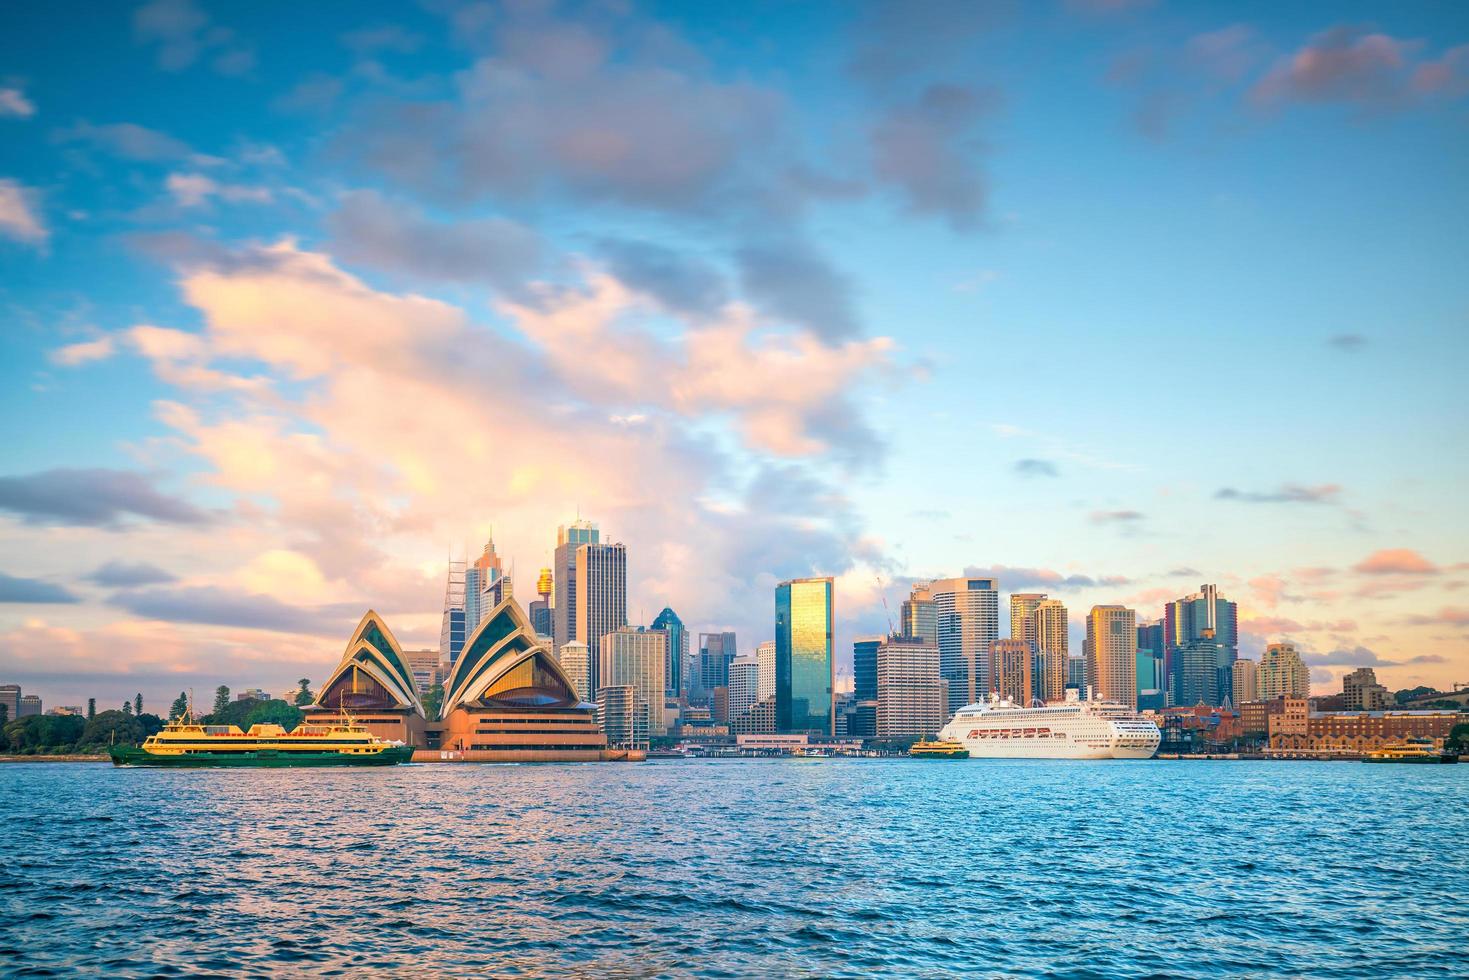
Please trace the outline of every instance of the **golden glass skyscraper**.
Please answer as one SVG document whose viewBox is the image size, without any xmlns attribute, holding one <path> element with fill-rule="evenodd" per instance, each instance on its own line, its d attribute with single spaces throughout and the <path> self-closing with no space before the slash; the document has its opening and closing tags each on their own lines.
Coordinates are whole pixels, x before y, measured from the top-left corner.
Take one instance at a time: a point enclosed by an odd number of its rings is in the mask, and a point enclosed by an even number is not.
<svg viewBox="0 0 1469 980">
<path fill-rule="evenodd" d="M 1035 626 L 1035 641 L 1039 668 L 1035 673 L 1037 696 L 1047 701 L 1064 701 L 1069 657 L 1069 623 L 1067 607 L 1059 600 L 1046 599 L 1038 604 L 1032 614 Z"/>
<path fill-rule="evenodd" d="M 777 584 L 775 596 L 776 691 L 776 722 L 778 731 L 832 736 L 836 730 L 833 693 L 835 682 L 833 632 L 833 578 L 825 577 L 797 579 Z"/>
<path fill-rule="evenodd" d="M 1115 605 L 1093 606 L 1088 616 L 1085 646 L 1086 678 L 1094 699 L 1118 702 L 1135 708 L 1137 701 L 1136 678 L 1136 614 L 1134 610 Z"/>
</svg>

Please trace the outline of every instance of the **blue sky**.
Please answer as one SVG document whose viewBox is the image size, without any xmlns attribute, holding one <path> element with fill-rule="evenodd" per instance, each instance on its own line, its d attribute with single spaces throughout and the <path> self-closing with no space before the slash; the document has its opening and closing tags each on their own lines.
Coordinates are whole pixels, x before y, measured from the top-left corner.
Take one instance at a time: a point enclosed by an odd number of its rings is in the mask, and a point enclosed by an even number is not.
<svg viewBox="0 0 1469 980">
<path fill-rule="evenodd" d="M 1453 4 L 805 4 L 214 5 L 161 0 L 141 5 L 56 5 L 0 13 L 0 434 L 0 672 L 60 702 L 217 683 L 274 687 L 326 672 L 362 607 L 375 605 L 412 646 L 436 641 L 443 556 L 494 536 L 526 596 L 563 523 L 580 510 L 630 546 L 631 618 L 672 604 L 693 629 L 736 628 L 744 646 L 769 638 L 773 582 L 806 573 L 838 576 L 839 647 L 877 628 L 913 579 L 992 568 L 1004 589 L 1053 591 L 1078 619 L 1093 602 L 1129 602 L 1143 618 L 1207 580 L 1241 603 L 1247 654 L 1283 637 L 1307 649 L 1323 691 L 1352 665 L 1375 664 L 1390 686 L 1462 680 L 1469 663 L 1469 536 L 1463 516 L 1469 246 L 1469 15 Z"/>
</svg>

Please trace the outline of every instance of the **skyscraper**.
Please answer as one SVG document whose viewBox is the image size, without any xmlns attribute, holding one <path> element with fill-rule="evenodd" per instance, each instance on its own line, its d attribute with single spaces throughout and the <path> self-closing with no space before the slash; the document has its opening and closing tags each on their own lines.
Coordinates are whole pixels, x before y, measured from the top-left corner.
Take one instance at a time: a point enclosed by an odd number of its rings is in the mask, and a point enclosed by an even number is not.
<svg viewBox="0 0 1469 980">
<path fill-rule="evenodd" d="M 22 688 L 18 685 L 12 684 L 0 685 L 0 704 L 6 708 L 6 721 L 13 721 L 20 717 L 20 705 L 22 697 Z"/>
<path fill-rule="evenodd" d="M 1206 635 L 1188 639 L 1176 648 L 1174 653 L 1177 663 L 1177 705 L 1185 707 L 1201 704 L 1212 706 L 1221 705 L 1227 696 L 1233 693 L 1230 666 L 1223 644 L 1206 630 Z"/>
<path fill-rule="evenodd" d="M 1195 703 L 1182 701 L 1183 662 L 1178 652 L 1188 640 L 1208 638 L 1218 641 L 1220 660 L 1218 668 L 1224 681 L 1221 689 L 1228 691 L 1231 686 L 1228 671 L 1238 653 L 1237 604 L 1219 596 L 1216 586 L 1206 584 L 1200 586 L 1200 591 L 1169 603 L 1165 607 L 1163 630 L 1165 669 L 1169 693 L 1174 704 Z"/>
<path fill-rule="evenodd" d="M 1085 649 L 1087 683 L 1092 689 L 1092 698 L 1122 703 L 1135 708 L 1137 701 L 1136 672 L 1136 622 L 1134 610 L 1115 605 L 1093 606 L 1087 618 Z"/>
<path fill-rule="evenodd" d="M 995 579 L 959 577 L 935 581 L 929 586 L 936 608 L 936 623 L 942 675 L 948 685 L 948 712 L 950 716 L 961 707 L 981 700 L 989 690 L 988 667 L 989 644 L 998 637 L 998 587 Z"/>
<path fill-rule="evenodd" d="M 1069 623 L 1067 607 L 1061 601 L 1047 598 L 1038 603 L 1031 615 L 1034 622 L 1037 668 L 1033 671 L 1037 696 L 1048 702 L 1064 700 L 1068 677 L 1069 651 Z"/>
<path fill-rule="evenodd" d="M 537 580 L 538 599 L 531 602 L 526 610 L 533 630 L 539 637 L 553 637 L 553 627 L 550 601 L 553 589 L 553 577 L 551 568 L 541 568 Z"/>
<path fill-rule="evenodd" d="M 854 641 L 853 648 L 854 682 L 854 701 L 863 701 L 877 699 L 877 651 L 884 637 L 874 636 L 861 638 Z M 929 640 L 931 644 L 935 641 Z"/>
<path fill-rule="evenodd" d="M 465 624 L 466 636 L 471 635 L 482 619 L 501 602 L 513 595 L 512 580 L 504 574 L 502 559 L 497 555 L 492 535 L 485 544 L 481 555 L 468 565 L 465 571 Z"/>
<path fill-rule="evenodd" d="M 774 700 L 776 691 L 776 646 L 774 641 L 764 641 L 757 646 L 756 657 L 759 667 L 758 693 L 757 697 L 759 701 Z"/>
<path fill-rule="evenodd" d="M 1273 700 L 1280 697 L 1303 699 L 1309 696 L 1309 671 L 1293 643 L 1286 642 L 1269 644 L 1261 659 L 1257 674 L 1258 695 L 1260 700 Z"/>
<path fill-rule="evenodd" d="M 729 665 L 729 692 L 728 697 L 729 713 L 731 721 L 749 713 L 758 701 L 759 665 L 756 656 L 748 654 L 736 658 Z"/>
<path fill-rule="evenodd" d="M 1137 627 L 1137 684 L 1141 705 L 1143 696 L 1167 691 L 1168 683 L 1164 672 L 1165 650 L 1163 621 L 1141 622 Z"/>
<path fill-rule="evenodd" d="M 736 633 L 730 631 L 713 633 L 702 633 L 699 637 L 699 690 L 701 698 L 711 698 L 716 687 L 727 687 L 729 682 L 729 665 L 737 655 Z"/>
<path fill-rule="evenodd" d="M 624 545 L 596 543 L 577 546 L 575 561 L 575 623 L 574 638 L 586 643 L 589 650 L 600 650 L 603 636 L 626 625 L 626 550 Z M 594 657 L 589 684 L 594 693 L 600 683 L 600 660 Z M 661 698 L 658 715 L 661 719 Z"/>
<path fill-rule="evenodd" d="M 930 736 L 943 726 L 946 719 L 945 695 L 939 669 L 939 651 L 933 641 L 918 637 L 888 636 L 877 643 L 874 662 L 876 694 L 875 735 L 885 739 Z"/>
<path fill-rule="evenodd" d="M 1237 711 L 1242 703 L 1258 701 L 1258 662 L 1247 659 L 1240 659 L 1233 664 L 1232 683 L 1232 705 Z"/>
<path fill-rule="evenodd" d="M 939 643 L 937 623 L 938 611 L 930 586 L 926 584 L 915 584 L 911 590 L 909 598 L 902 603 L 900 613 L 901 619 L 900 628 L 902 635 L 923 639 L 935 644 Z"/>
<path fill-rule="evenodd" d="M 667 632 L 669 648 L 666 660 L 666 674 L 665 683 L 667 696 L 676 698 L 685 691 L 686 682 L 684 672 L 689 656 L 689 637 L 682 621 L 670 607 L 665 607 L 653 621 L 651 628 Z"/>
<path fill-rule="evenodd" d="M 991 689 L 1016 705 L 1029 706 L 1034 695 L 1032 668 L 1032 644 L 1029 640 L 1017 638 L 995 639 L 990 645 L 988 673 Z"/>
<path fill-rule="evenodd" d="M 553 562 L 552 634 L 555 647 L 574 639 L 586 640 L 576 634 L 576 565 L 577 549 L 584 544 L 595 544 L 599 542 L 599 530 L 594 523 L 580 519 L 571 525 L 558 527 Z"/>
<path fill-rule="evenodd" d="M 594 700 L 589 693 L 590 687 L 591 657 L 586 644 L 576 640 L 571 640 L 562 645 L 554 654 L 572 685 L 580 701 L 589 702 Z"/>
<path fill-rule="evenodd" d="M 466 639 L 465 614 L 465 584 L 466 562 L 453 560 L 451 556 L 448 566 L 443 614 L 441 622 L 440 655 L 441 662 L 452 665 L 457 659 Z"/>
<path fill-rule="evenodd" d="M 595 685 L 604 684 L 610 687 L 630 686 L 634 688 L 636 700 L 635 711 L 646 711 L 648 730 L 651 735 L 667 734 L 664 720 L 666 659 L 668 644 L 667 633 L 660 631 L 622 625 L 600 636 L 600 655 Z"/>
<path fill-rule="evenodd" d="M 775 590 L 776 714 L 778 731 L 789 733 L 803 732 L 831 736 L 835 728 L 833 691 L 835 686 L 833 635 L 833 579 L 826 577 L 798 579 L 779 583 Z"/>
<path fill-rule="evenodd" d="M 1026 593 L 1012 593 L 1010 597 L 1010 639 L 1023 640 L 1035 646 L 1037 642 L 1036 625 L 1033 615 L 1037 607 L 1048 597 L 1044 594 Z"/>
</svg>

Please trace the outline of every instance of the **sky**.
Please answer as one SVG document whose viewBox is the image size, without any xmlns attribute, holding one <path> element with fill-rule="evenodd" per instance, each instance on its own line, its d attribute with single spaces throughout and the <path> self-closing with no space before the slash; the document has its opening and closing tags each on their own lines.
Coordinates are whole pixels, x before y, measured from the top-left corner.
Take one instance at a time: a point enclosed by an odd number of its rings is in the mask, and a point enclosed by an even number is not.
<svg viewBox="0 0 1469 980">
<path fill-rule="evenodd" d="M 150 3 L 6 5 L 0 18 L 0 677 L 53 704 L 173 699 L 181 689 L 283 688 L 328 674 L 361 613 L 376 608 L 408 648 L 437 646 L 446 561 L 494 540 L 526 602 L 559 526 L 582 516 L 628 547 L 629 621 L 645 624 L 670 605 L 693 632 L 734 628 L 742 650 L 773 637 L 773 585 L 792 576 L 834 575 L 839 671 L 849 675 L 852 638 L 882 632 L 913 581 L 983 571 L 1009 591 L 1044 591 L 1069 605 L 1075 654 L 1090 605 L 1124 602 L 1146 619 L 1207 581 L 1240 605 L 1242 657 L 1285 639 L 1302 649 L 1319 693 L 1363 665 L 1391 688 L 1469 681 L 1469 396 L 1469 6 L 1445 3 L 677 3 Z"/>
</svg>

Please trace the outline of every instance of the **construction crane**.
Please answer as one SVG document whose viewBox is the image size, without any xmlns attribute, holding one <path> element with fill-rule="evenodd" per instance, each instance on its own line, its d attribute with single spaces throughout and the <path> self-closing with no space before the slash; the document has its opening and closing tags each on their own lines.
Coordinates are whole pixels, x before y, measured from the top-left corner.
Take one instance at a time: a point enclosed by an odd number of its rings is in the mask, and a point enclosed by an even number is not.
<svg viewBox="0 0 1469 980">
<path fill-rule="evenodd" d="M 879 573 L 874 572 L 874 576 L 880 593 L 889 628 L 889 635 L 896 634 L 883 583 Z"/>
</svg>

